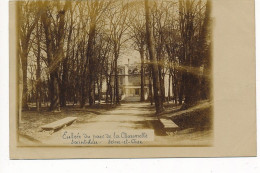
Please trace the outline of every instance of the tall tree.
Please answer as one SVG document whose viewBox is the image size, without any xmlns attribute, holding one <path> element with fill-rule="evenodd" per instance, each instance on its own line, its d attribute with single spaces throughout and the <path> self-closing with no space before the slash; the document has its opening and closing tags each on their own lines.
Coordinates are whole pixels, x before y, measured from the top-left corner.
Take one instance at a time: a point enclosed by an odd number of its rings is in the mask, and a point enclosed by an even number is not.
<svg viewBox="0 0 260 173">
<path fill-rule="evenodd" d="M 211 92 L 211 75 L 212 77 L 211 64 L 212 59 L 211 50 L 211 42 L 212 38 L 211 27 L 211 1 L 209 0 L 207 0 L 206 5 L 205 13 L 203 22 L 201 26 L 201 30 L 199 38 L 199 55 L 202 59 L 201 60 L 203 65 L 202 68 L 199 68 L 202 70 L 201 83 L 200 93 L 201 99 L 212 99 Z"/>
<path fill-rule="evenodd" d="M 162 112 L 163 110 L 163 104 L 161 98 L 161 93 L 159 81 L 158 70 L 158 65 L 156 59 L 156 55 L 154 43 L 153 33 L 151 23 L 151 16 L 150 11 L 149 0 L 145 0 L 145 6 L 146 24 L 147 43 L 150 59 L 152 65 L 152 69 L 153 83 L 154 97 L 156 112 L 158 114 Z"/>
<path fill-rule="evenodd" d="M 94 104 L 94 98 L 95 92 L 94 94 L 95 84 L 94 74 L 95 72 L 95 63 L 97 63 L 97 58 L 95 58 L 95 53 L 94 48 L 96 32 L 97 28 L 100 23 L 103 14 L 105 14 L 107 9 L 108 9 L 112 2 L 111 0 L 103 1 L 96 0 L 86 1 L 87 5 L 89 14 L 90 22 L 90 24 L 88 32 L 88 39 L 86 51 L 86 59 L 83 71 L 82 92 L 82 100 L 81 104 L 82 108 L 85 104 L 86 103 L 85 90 L 85 86 L 87 81 L 88 89 L 88 96 L 89 104 L 90 106 Z"/>
<path fill-rule="evenodd" d="M 71 45 L 72 36 L 74 21 L 73 23 L 74 17 L 73 18 L 74 13 L 74 10 L 72 9 L 72 5 L 70 0 L 69 2 L 68 0 L 66 9 L 67 8 L 69 12 L 68 15 L 69 15 L 67 21 L 70 21 L 68 22 L 67 22 L 68 30 L 67 28 L 68 32 L 66 50 L 66 55 L 64 55 L 64 57 L 62 61 L 62 78 L 60 90 L 60 103 L 62 107 L 65 107 L 66 105 L 67 96 L 68 84 L 68 75 L 69 69 L 68 69 L 69 64 L 68 63 L 71 49 L 70 45 Z M 70 20 L 68 20 L 69 18 Z"/>
<path fill-rule="evenodd" d="M 126 42 L 129 39 L 126 37 L 126 33 L 128 28 L 127 21 L 127 17 L 129 10 L 128 6 L 128 2 L 121 1 L 117 1 L 114 5 L 114 9 L 110 10 L 108 15 L 109 19 L 109 30 L 110 36 L 114 59 L 114 68 L 115 78 L 114 82 L 115 98 L 115 102 L 116 104 L 120 104 L 119 82 L 118 69 L 118 60 L 120 56 L 121 50 L 123 46 Z"/>
<path fill-rule="evenodd" d="M 141 2 L 134 1 L 131 6 L 131 11 L 128 18 L 129 30 L 129 35 L 131 39 L 133 42 L 133 46 L 140 54 L 141 64 L 141 68 L 140 70 L 141 74 L 140 76 L 141 80 L 141 84 L 140 101 L 144 101 L 145 99 L 145 93 L 144 89 L 145 85 L 145 53 L 146 47 L 145 49 L 146 39 L 146 33 L 144 15 L 144 10 L 142 7 L 143 3 L 142 5 Z"/>
<path fill-rule="evenodd" d="M 59 111 L 60 111 L 60 91 L 59 86 L 60 88 L 59 79 L 59 66 L 62 61 L 64 57 L 64 32 L 65 18 L 65 14 L 68 9 L 69 5 L 68 1 L 66 1 L 64 5 L 60 2 L 53 2 L 55 6 L 51 6 L 48 1 L 44 1 L 43 4 L 43 11 L 41 17 L 41 18 L 43 25 L 45 36 L 46 50 L 48 65 L 48 69 L 50 77 L 49 85 L 50 105 L 50 110 Z M 53 16 L 52 18 L 53 7 L 56 7 L 57 12 L 56 14 L 57 20 L 55 23 Z"/>
<path fill-rule="evenodd" d="M 37 65 L 36 74 L 36 105 L 37 111 L 40 111 L 41 105 L 41 94 L 42 96 L 41 91 L 41 44 L 42 34 L 41 23 L 40 25 L 38 21 L 36 29 L 36 44 L 37 48 L 35 49 L 37 49 L 35 53 L 36 57 L 36 67 Z"/>
<path fill-rule="evenodd" d="M 184 90 L 185 100 L 185 106 L 187 107 L 191 106 L 195 104 L 199 101 L 201 97 L 200 90 L 200 72 L 201 66 L 203 69 L 203 53 L 202 53 L 205 49 L 205 45 L 207 38 L 205 41 L 205 29 L 202 29 L 206 26 L 208 26 L 207 21 L 208 16 L 205 19 L 205 12 L 208 13 L 201 1 L 191 0 L 179 0 L 179 23 L 182 46 L 181 66 L 184 68 L 182 73 Z M 203 47 L 202 49 L 199 47 Z"/>
<path fill-rule="evenodd" d="M 18 56 L 20 57 L 21 61 L 22 68 L 23 74 L 23 81 L 22 102 L 22 106 L 23 110 L 28 108 L 27 99 L 27 94 L 28 90 L 27 83 L 27 74 L 28 60 L 28 56 L 31 46 L 31 35 L 37 24 L 40 16 L 40 10 L 38 10 L 37 4 L 33 2 L 27 1 L 23 1 L 25 2 L 18 2 L 17 6 L 18 8 L 17 12 L 19 17 L 18 24 L 18 31 L 19 47 Z"/>
</svg>

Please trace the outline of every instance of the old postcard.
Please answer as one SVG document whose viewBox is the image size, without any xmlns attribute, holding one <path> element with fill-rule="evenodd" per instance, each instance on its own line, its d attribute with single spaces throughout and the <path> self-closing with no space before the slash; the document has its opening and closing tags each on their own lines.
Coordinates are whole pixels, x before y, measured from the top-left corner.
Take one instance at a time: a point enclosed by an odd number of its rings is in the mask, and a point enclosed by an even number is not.
<svg viewBox="0 0 260 173">
<path fill-rule="evenodd" d="M 10 1 L 10 154 L 10 158 L 15 159 L 76 158 L 132 158 L 155 157 L 207 157 L 230 156 L 256 156 L 256 114 L 254 1 L 250 0 L 87 0 L 83 1 L 61 0 L 46 1 L 45 0 Z"/>
</svg>

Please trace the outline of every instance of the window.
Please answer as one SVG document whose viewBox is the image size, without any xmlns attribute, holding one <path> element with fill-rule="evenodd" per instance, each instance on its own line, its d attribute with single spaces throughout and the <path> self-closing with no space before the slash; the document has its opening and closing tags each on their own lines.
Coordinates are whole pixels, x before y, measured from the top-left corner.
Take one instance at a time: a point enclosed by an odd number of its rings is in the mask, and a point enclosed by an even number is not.
<svg viewBox="0 0 260 173">
<path fill-rule="evenodd" d="M 135 89 L 135 95 L 139 95 L 139 89 Z"/>
</svg>

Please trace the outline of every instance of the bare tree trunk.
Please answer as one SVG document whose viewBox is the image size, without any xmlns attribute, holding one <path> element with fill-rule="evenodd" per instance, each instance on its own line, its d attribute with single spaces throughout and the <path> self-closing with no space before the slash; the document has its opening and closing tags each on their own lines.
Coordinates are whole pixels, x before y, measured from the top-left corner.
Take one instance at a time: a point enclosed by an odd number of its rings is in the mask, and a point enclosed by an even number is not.
<svg viewBox="0 0 260 173">
<path fill-rule="evenodd" d="M 108 76 L 106 76 L 106 87 L 107 85 L 106 92 L 106 98 L 105 101 L 107 105 L 108 102 L 109 88 L 109 83 Z"/>
<path fill-rule="evenodd" d="M 181 106 L 183 99 L 184 89 L 185 85 L 184 87 L 184 82 L 182 81 L 186 80 L 184 77 L 183 71 L 180 75 L 181 77 L 180 88 L 178 96 L 179 96 L 179 103 Z"/>
<path fill-rule="evenodd" d="M 113 104 L 115 104 L 115 80 L 113 85 L 111 85 L 111 95 L 112 93 L 111 102 Z"/>
<path fill-rule="evenodd" d="M 149 0 L 145 0 L 145 4 L 146 22 L 147 42 L 150 58 L 150 60 L 152 64 L 152 69 L 153 83 L 154 95 L 156 111 L 157 114 L 161 113 L 163 110 L 163 105 L 161 99 L 161 94 L 159 82 L 158 71 L 158 65 L 156 61 L 155 50 L 154 42 L 152 34 L 151 22 L 149 4 Z"/>
<path fill-rule="evenodd" d="M 65 59 L 64 59 L 62 64 L 63 68 L 62 77 L 62 84 L 60 92 L 61 92 L 60 95 L 61 102 L 61 106 L 64 107 L 66 106 L 67 96 L 68 80 L 68 70 L 69 72 L 68 66 L 69 50 L 71 38 L 72 29 L 70 29 L 69 36 L 67 44 L 67 51 Z"/>
<path fill-rule="evenodd" d="M 115 100 L 116 98 L 115 102 L 116 104 L 120 104 L 119 87 L 118 72 L 117 64 L 118 60 L 119 56 L 118 58 L 118 54 L 116 51 L 115 56 Z"/>
<path fill-rule="evenodd" d="M 154 99 L 152 90 L 153 89 L 152 86 L 152 78 L 151 73 L 150 71 L 149 80 L 149 100 L 152 106 L 153 104 L 153 97 Z"/>
<path fill-rule="evenodd" d="M 175 84 L 175 77 L 173 73 L 172 76 L 172 84 L 171 82 L 172 86 L 172 91 L 173 99 L 173 103 L 177 104 L 176 103 L 176 99 L 177 101 L 176 96 L 176 92 L 174 91 L 177 91 L 177 86 Z M 172 70 L 171 69 L 171 71 L 172 71 Z"/>
<path fill-rule="evenodd" d="M 86 102 L 86 72 L 85 69 L 81 76 L 81 87 L 80 91 L 81 99 L 80 106 L 83 107 L 85 106 Z"/>
<path fill-rule="evenodd" d="M 109 84 L 110 103 L 113 104 L 113 100 L 115 100 L 113 98 L 114 95 L 113 95 L 113 88 L 111 84 L 111 82 Z M 111 81 L 111 80 L 110 80 Z"/>
<path fill-rule="evenodd" d="M 27 71 L 28 61 L 29 47 L 31 36 L 32 33 L 40 17 L 41 16 L 36 13 L 33 15 L 35 16 L 33 19 L 25 18 L 25 21 L 22 22 L 18 20 L 20 22 L 17 22 L 18 28 L 18 40 L 19 38 L 18 45 L 19 50 L 18 53 L 19 55 L 21 60 L 21 64 L 23 76 L 23 82 L 22 101 L 22 108 L 24 109 L 28 109 L 28 100 L 27 96 L 28 92 L 27 81 Z M 21 9 L 24 7 L 25 8 L 29 8 L 29 10 L 31 10 L 30 3 L 34 3 L 32 2 L 18 2 L 17 7 L 17 14 L 19 17 L 25 15 L 29 15 Z"/>
<path fill-rule="evenodd" d="M 164 78 L 164 74 L 162 72 L 162 68 L 160 64 L 158 69 L 159 71 L 159 80 L 161 92 L 161 100 L 163 104 L 165 101 L 165 91 Z"/>
<path fill-rule="evenodd" d="M 16 54 L 17 52 L 18 58 L 17 62 L 18 72 L 18 87 L 17 89 L 19 102 L 18 103 L 18 115 L 17 127 L 19 127 L 19 124 L 22 123 L 22 117 L 23 99 L 23 77 L 22 60 L 22 53 L 21 44 L 20 46 L 19 41 L 17 41 L 16 43 L 17 49 L 18 47 Z M 16 7 L 17 15 L 21 15 L 21 2 L 18 1 Z M 21 23 L 19 22 L 17 22 L 17 30 L 16 30 L 18 34 L 19 40 L 21 37 L 21 30 L 18 28 L 21 28 Z"/>
<path fill-rule="evenodd" d="M 51 24 L 51 20 L 48 15 L 48 3 L 50 2 L 44 1 L 44 10 L 41 16 L 45 33 L 47 59 L 48 63 L 48 68 L 50 75 L 49 89 L 50 99 L 51 104 L 50 105 L 50 110 L 55 111 L 60 111 L 60 101 L 59 78 L 58 74 L 59 64 L 62 59 L 63 59 L 64 55 L 63 49 L 64 41 L 64 32 L 65 18 L 65 14 L 68 6 L 68 2 L 67 0 L 62 10 L 59 11 L 59 22 L 57 26 L 57 32 L 58 30 L 56 41 L 54 41 L 52 35 Z M 56 46 L 54 43 L 56 42 Z"/>
<path fill-rule="evenodd" d="M 97 9 L 98 3 L 98 1 L 96 0 L 92 3 L 94 3 L 94 7 L 91 12 L 90 15 L 90 23 L 89 36 L 87 48 L 87 57 L 89 61 L 88 68 L 88 74 L 87 72 L 88 79 L 88 83 L 89 87 L 88 90 L 89 104 L 90 106 L 94 104 L 94 94 L 95 96 L 94 89 L 95 84 L 94 75 L 93 77 L 95 68 L 93 52 L 94 46 L 94 42 L 96 30 L 96 18 L 97 12 L 94 10 Z"/>
<path fill-rule="evenodd" d="M 173 70 L 172 81 L 172 89 L 173 97 L 173 101 L 177 106 L 178 102 L 177 104 L 178 98 L 178 91 L 180 87 L 179 88 L 177 77 L 177 73 L 175 69 Z"/>
<path fill-rule="evenodd" d="M 86 60 L 84 66 L 82 77 L 82 86 L 81 84 L 82 92 L 81 107 L 84 107 L 86 103 L 86 90 L 85 86 L 88 85 L 88 98 L 90 107 L 92 105 L 94 100 L 93 97 L 94 76 L 93 78 L 94 68 L 94 58 L 93 56 L 94 42 L 96 30 L 96 15 L 95 8 L 93 8 L 90 14 L 90 21 L 89 36 L 87 45 L 86 56 Z M 96 1 L 92 3 L 95 3 L 94 7 L 96 7 L 98 2 Z"/>
<path fill-rule="evenodd" d="M 145 101 L 144 92 L 145 79 L 144 64 L 144 50 L 143 45 L 140 50 L 141 62 L 141 94 L 140 92 L 141 96 L 140 99 L 141 103 L 143 101 Z"/>
<path fill-rule="evenodd" d="M 68 65 L 68 61 L 70 48 L 71 40 L 73 25 L 73 16 L 71 8 L 71 2 L 69 1 L 65 3 L 67 3 L 67 7 L 65 8 L 70 8 L 71 16 L 70 16 L 71 18 L 68 37 L 67 44 L 66 56 L 63 60 L 62 64 L 63 66 L 62 79 L 62 83 L 60 88 L 61 88 L 60 92 L 61 106 L 64 107 L 66 106 L 67 96 L 68 80 L 68 70 L 69 72 Z"/>
<path fill-rule="evenodd" d="M 168 99 L 167 100 L 169 104 L 170 101 L 170 96 L 171 98 L 170 93 L 171 89 L 170 91 L 171 81 L 171 73 L 169 72 L 168 85 Z"/>
<path fill-rule="evenodd" d="M 22 69 L 21 60 L 19 57 L 18 62 L 19 74 L 18 83 L 19 89 L 18 87 L 19 99 L 19 109 L 18 120 L 18 124 L 22 122 L 22 111 L 23 95 L 23 76 Z"/>
<path fill-rule="evenodd" d="M 48 63 L 49 72 L 50 77 L 48 81 L 49 85 L 49 96 L 51 107 L 50 105 L 50 110 L 54 109 L 53 108 L 54 96 L 54 75 L 52 70 L 51 69 L 53 58 L 52 52 L 53 48 L 51 37 L 51 31 L 50 27 L 51 23 L 49 17 L 48 19 L 47 10 L 47 1 L 45 1 L 44 6 L 44 12 L 42 14 L 41 19 L 42 21 L 45 34 L 46 46 L 46 51 Z"/>
<path fill-rule="evenodd" d="M 98 100 L 100 104 L 101 102 L 102 92 L 103 80 L 102 75 L 102 71 L 101 74 L 99 81 L 98 90 L 98 96 L 99 100 Z"/>
<path fill-rule="evenodd" d="M 40 34 L 38 23 L 37 25 L 37 62 L 36 79 L 36 103 L 37 111 L 40 111 L 41 103 L 41 79 L 40 75 L 41 77 L 41 72 L 40 57 L 41 53 L 40 42 Z"/>
<path fill-rule="evenodd" d="M 60 100 L 59 96 L 60 96 L 59 90 L 58 77 L 58 73 L 56 69 L 55 71 L 51 73 L 50 78 L 50 83 L 51 87 L 50 85 L 51 93 L 50 95 L 51 97 L 50 110 L 55 111 L 60 111 Z"/>
<path fill-rule="evenodd" d="M 94 78 L 93 83 L 93 105 L 95 105 L 95 96 L 96 90 L 96 86 L 97 82 L 96 84 L 97 81 L 96 80 L 98 79 Z"/>
<path fill-rule="evenodd" d="M 22 103 L 22 108 L 23 110 L 27 110 L 28 109 L 27 96 L 28 91 L 27 82 L 27 70 L 28 62 L 27 64 L 28 59 L 27 61 L 28 57 L 27 59 L 28 54 L 23 53 L 22 61 L 22 65 L 23 81 L 23 88 Z M 28 46 L 26 46 L 27 48 L 28 50 Z"/>
<path fill-rule="evenodd" d="M 60 95 L 61 107 L 65 107 L 66 106 L 67 94 L 68 77 L 68 60 L 67 58 L 69 57 L 65 57 L 65 59 L 64 59 L 62 64 L 63 68 L 62 77 L 62 83 L 60 89 Z"/>
</svg>

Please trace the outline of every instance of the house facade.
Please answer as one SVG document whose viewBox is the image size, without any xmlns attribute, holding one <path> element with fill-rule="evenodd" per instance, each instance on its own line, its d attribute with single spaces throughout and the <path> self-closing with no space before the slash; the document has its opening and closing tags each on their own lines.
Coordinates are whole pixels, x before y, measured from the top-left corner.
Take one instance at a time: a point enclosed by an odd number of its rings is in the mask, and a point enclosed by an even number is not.
<svg viewBox="0 0 260 173">
<path fill-rule="evenodd" d="M 135 64 L 131 65 L 130 64 L 126 64 L 118 67 L 119 71 L 119 80 L 120 90 L 119 92 L 121 96 L 121 100 L 130 101 L 139 101 L 141 96 L 141 75 L 140 70 L 141 68 L 139 64 Z M 145 100 L 147 100 L 149 91 L 148 88 L 149 81 L 147 73 L 145 73 L 144 80 L 144 92 Z"/>
<path fill-rule="evenodd" d="M 141 64 L 137 62 L 135 62 L 131 64 L 127 63 L 129 64 L 118 65 L 119 95 L 121 100 L 124 101 L 140 101 L 141 99 L 141 73 L 140 68 L 141 70 Z M 147 100 L 149 99 L 149 73 L 145 67 L 144 84 L 144 99 Z M 164 78 L 165 93 L 165 97 L 168 97 L 168 92 L 170 92 L 170 96 L 172 96 L 172 85 L 169 85 L 169 74 L 166 74 Z M 107 90 L 107 86 L 106 85 L 102 85 L 102 92 L 104 96 Z M 112 93 L 113 91 L 114 93 L 114 74 L 111 80 Z"/>
</svg>

